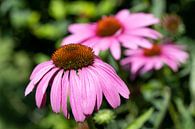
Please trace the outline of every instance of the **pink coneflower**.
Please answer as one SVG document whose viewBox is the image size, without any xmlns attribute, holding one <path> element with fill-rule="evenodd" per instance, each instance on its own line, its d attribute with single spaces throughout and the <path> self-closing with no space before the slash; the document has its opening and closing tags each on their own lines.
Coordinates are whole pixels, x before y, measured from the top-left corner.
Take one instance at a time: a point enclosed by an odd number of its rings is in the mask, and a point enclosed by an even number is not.
<svg viewBox="0 0 195 129">
<path fill-rule="evenodd" d="M 38 65 L 36 67 L 33 71 L 30 77 L 30 82 L 27 87 L 25 91 L 25 96 L 29 94 L 36 86 L 36 104 L 39 108 L 43 106 L 45 102 L 46 98 L 46 91 L 49 85 L 51 87 L 50 98 L 52 110 L 57 113 L 58 113 L 62 110 L 66 118 L 69 118 L 69 114 L 67 108 L 67 103 L 70 102 L 71 109 L 73 114 L 76 121 L 84 121 L 87 115 L 91 115 L 95 108 L 97 111 L 101 106 L 103 95 L 104 95 L 110 105 L 114 108 L 118 107 L 120 104 L 120 98 L 119 94 L 125 98 L 129 99 L 129 91 L 127 87 L 123 81 L 119 77 L 111 66 L 105 63 L 95 56 L 91 48 L 83 45 L 77 44 L 69 44 L 62 47 L 55 51 L 50 61 L 45 62 Z"/>
<path fill-rule="evenodd" d="M 127 50 L 126 49 L 125 54 L 127 57 L 121 61 L 121 64 L 125 66 L 130 64 L 131 72 L 134 74 L 138 72 L 140 70 L 141 73 L 144 73 L 149 71 L 153 69 L 158 70 L 162 68 L 164 64 L 168 65 L 173 71 L 177 71 L 178 68 L 180 64 L 185 62 L 188 57 L 188 53 L 183 50 L 183 46 L 179 45 L 172 44 L 168 44 L 160 45 L 155 44 L 150 48 L 141 48 L 134 50 Z"/>
<path fill-rule="evenodd" d="M 70 43 L 81 43 L 89 46 L 94 48 L 96 54 L 98 54 L 101 49 L 103 51 L 109 49 L 111 53 L 115 59 L 119 59 L 121 55 L 121 44 L 125 47 L 135 49 L 139 46 L 146 47 L 151 47 L 151 43 L 145 38 L 158 39 L 161 35 L 156 31 L 152 29 L 148 28 L 148 26 L 155 24 L 159 22 L 160 21 L 151 14 L 141 13 L 131 13 L 127 10 L 126 9 L 119 12 L 114 16 L 105 16 L 100 20 L 98 22 L 92 23 L 88 23 L 74 24 L 70 25 L 68 29 L 72 34 L 64 39 L 62 43 L 62 45 L 64 45 Z"/>
</svg>

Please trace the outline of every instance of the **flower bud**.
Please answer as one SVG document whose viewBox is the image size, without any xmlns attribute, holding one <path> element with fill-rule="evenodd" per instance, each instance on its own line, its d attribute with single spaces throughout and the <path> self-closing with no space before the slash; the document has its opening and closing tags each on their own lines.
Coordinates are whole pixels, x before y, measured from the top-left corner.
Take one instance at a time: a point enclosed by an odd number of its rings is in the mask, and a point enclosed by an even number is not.
<svg viewBox="0 0 195 129">
<path fill-rule="evenodd" d="M 167 15 L 163 17 L 162 22 L 162 26 L 170 33 L 175 34 L 179 32 L 182 25 L 182 23 L 181 19 L 178 15 L 174 14 L 169 14 L 171 15 Z"/>
<path fill-rule="evenodd" d="M 96 123 L 101 124 L 107 124 L 112 121 L 115 117 L 115 115 L 113 111 L 108 109 L 105 109 L 101 110 L 95 114 L 94 119 Z"/>
</svg>

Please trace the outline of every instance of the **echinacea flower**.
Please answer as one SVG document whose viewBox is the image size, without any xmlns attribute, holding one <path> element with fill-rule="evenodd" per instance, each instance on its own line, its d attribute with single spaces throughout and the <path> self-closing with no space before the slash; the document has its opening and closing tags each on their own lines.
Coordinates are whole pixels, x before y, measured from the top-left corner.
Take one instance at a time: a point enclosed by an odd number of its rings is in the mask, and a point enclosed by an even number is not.
<svg viewBox="0 0 195 129">
<path fill-rule="evenodd" d="M 70 116 L 67 107 L 67 103 L 70 102 L 71 109 L 73 114 L 76 121 L 84 121 L 87 115 L 91 115 L 94 110 L 98 110 L 101 106 L 103 95 L 104 95 L 110 105 L 114 108 L 118 107 L 120 104 L 120 95 L 128 99 L 130 93 L 126 85 L 119 77 L 111 66 L 101 61 L 98 57 L 94 55 L 93 50 L 89 47 L 79 44 L 68 44 L 70 45 L 65 45 L 55 51 L 50 61 L 44 62 L 36 66 L 32 73 L 30 77 L 30 82 L 27 87 L 25 91 L 25 96 L 29 94 L 36 86 L 36 93 L 35 97 L 38 108 L 42 107 L 45 102 L 46 98 L 46 90 L 51 87 L 50 95 L 51 107 L 54 112 L 59 113 L 61 109 L 67 119 Z"/>
<path fill-rule="evenodd" d="M 146 38 L 156 39 L 160 37 L 161 35 L 156 31 L 152 29 L 148 28 L 148 26 L 155 24 L 159 22 L 160 21 L 151 14 L 141 13 L 131 13 L 127 10 L 125 9 L 120 11 L 114 16 L 105 16 L 100 20 L 98 22 L 92 23 L 86 23 L 74 24 L 70 25 L 68 29 L 72 34 L 64 39 L 62 43 L 62 45 L 64 45 L 70 43 L 81 43 L 85 45 L 87 45 L 93 48 L 96 54 L 98 54 L 100 50 L 103 51 L 109 49 L 111 53 L 115 59 L 120 59 L 121 55 L 121 45 L 124 47 L 135 49 L 139 46 L 146 47 L 151 47 L 151 43 Z"/>
<path fill-rule="evenodd" d="M 155 44 L 150 48 L 141 48 L 134 50 L 127 50 L 126 49 L 125 54 L 127 57 L 121 60 L 121 64 L 125 66 L 129 65 L 133 74 L 136 74 L 139 70 L 142 74 L 143 73 L 147 72 L 153 69 L 158 70 L 162 68 L 164 64 L 165 64 L 170 67 L 173 71 L 177 71 L 180 64 L 185 62 L 188 57 L 188 53 L 183 50 L 184 47 L 180 45 L 172 44 L 163 44 L 159 45 Z"/>
</svg>

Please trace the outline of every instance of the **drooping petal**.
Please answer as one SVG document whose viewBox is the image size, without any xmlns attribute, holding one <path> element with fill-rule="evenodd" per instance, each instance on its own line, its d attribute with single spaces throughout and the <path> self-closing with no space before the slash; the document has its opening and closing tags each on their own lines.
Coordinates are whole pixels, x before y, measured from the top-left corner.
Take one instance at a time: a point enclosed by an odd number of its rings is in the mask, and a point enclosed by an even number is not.
<svg viewBox="0 0 195 129">
<path fill-rule="evenodd" d="M 145 65 L 145 63 L 146 63 L 144 58 L 134 58 L 133 60 L 132 58 L 131 69 L 132 73 L 135 74 L 137 73 L 139 69 Z"/>
<path fill-rule="evenodd" d="M 141 27 L 143 27 L 151 25 L 158 23 L 159 23 L 159 19 L 155 17 L 153 16 L 155 15 L 143 13 L 133 13 L 135 14 L 130 13 L 132 14 L 128 17 L 128 21 L 129 21 L 127 25 L 126 26 L 130 29 Z"/>
<path fill-rule="evenodd" d="M 43 77 L 44 75 L 48 73 L 51 69 L 55 67 L 53 64 L 51 65 L 46 66 L 43 68 L 38 72 L 37 72 L 36 76 L 32 79 L 33 83 L 33 84 L 37 84 Z"/>
<path fill-rule="evenodd" d="M 175 63 L 174 60 L 172 60 L 169 58 L 165 56 L 165 58 L 163 55 L 162 60 L 162 61 L 170 67 L 173 71 L 177 71 L 178 70 L 178 66 L 176 61 Z"/>
<path fill-rule="evenodd" d="M 130 11 L 128 9 L 124 9 L 120 11 L 115 15 L 117 16 L 114 16 L 122 22 L 127 20 L 126 19 L 129 17 L 130 14 Z"/>
<path fill-rule="evenodd" d="M 81 92 L 83 100 L 82 104 L 84 113 L 84 114 L 88 115 L 92 114 L 93 111 L 95 106 L 96 98 L 96 94 L 95 85 L 93 77 L 88 69 L 89 68 L 84 68 L 78 72 L 80 77 L 82 81 L 81 80 L 82 94 Z"/>
<path fill-rule="evenodd" d="M 101 59 L 97 58 L 96 58 L 94 62 L 94 65 L 102 66 L 102 67 L 106 66 L 107 67 L 111 70 L 112 70 L 113 73 L 115 73 L 115 72 L 114 68 L 110 65 L 106 63 L 104 63 Z"/>
<path fill-rule="evenodd" d="M 120 61 L 121 66 L 122 65 L 125 65 L 129 64 L 132 60 L 132 58 L 131 57 L 127 57 L 123 59 Z"/>
<path fill-rule="evenodd" d="M 144 62 L 146 62 L 144 66 L 141 71 L 141 72 L 145 73 L 153 69 L 156 63 L 157 62 L 153 59 L 149 59 Z"/>
<path fill-rule="evenodd" d="M 30 81 L 30 82 L 26 88 L 25 91 L 25 96 L 26 96 L 30 93 L 31 93 L 35 86 L 36 85 L 32 82 L 34 81 Z"/>
<path fill-rule="evenodd" d="M 157 39 L 163 36 L 158 32 L 152 29 L 148 28 L 137 28 L 139 29 L 135 29 L 126 31 L 126 33 L 130 35 L 137 36 L 145 37 L 153 39 Z"/>
<path fill-rule="evenodd" d="M 139 49 L 134 50 L 130 49 L 128 49 L 124 51 L 124 54 L 127 56 L 132 56 L 144 53 Z"/>
<path fill-rule="evenodd" d="M 134 42 L 131 41 L 133 40 L 129 38 L 132 38 L 127 35 L 122 35 L 118 37 L 118 39 L 122 44 L 123 46 L 129 48 L 133 49 L 137 49 L 138 47 L 138 45 Z"/>
<path fill-rule="evenodd" d="M 136 46 L 140 46 L 146 48 L 150 48 L 152 45 L 149 41 L 144 38 L 136 36 L 121 35 L 119 38 L 119 39 L 122 43 L 123 46 L 126 47 L 134 49 L 138 47 Z"/>
<path fill-rule="evenodd" d="M 66 118 L 69 118 L 70 116 L 70 114 L 68 112 L 67 101 L 68 103 L 68 97 L 70 93 L 69 78 L 69 71 L 66 71 L 63 76 L 62 83 L 62 110 Z"/>
<path fill-rule="evenodd" d="M 74 44 L 81 43 L 90 38 L 91 36 L 91 35 L 83 33 L 79 33 L 81 34 L 73 34 L 64 38 L 62 42 L 61 46 L 69 44 Z"/>
<path fill-rule="evenodd" d="M 57 113 L 59 113 L 61 109 L 62 93 L 62 78 L 63 70 L 60 70 L 55 77 L 52 84 L 51 89 L 50 98 L 52 110 Z"/>
<path fill-rule="evenodd" d="M 85 114 L 84 116 L 83 111 L 81 104 L 82 104 L 81 94 L 81 91 L 79 87 L 80 86 L 79 81 L 80 83 L 78 75 L 77 76 L 76 71 L 72 70 L 70 72 L 70 79 L 69 77 L 70 81 L 70 103 L 74 117 L 77 122 L 83 122 L 85 118 Z"/>
<path fill-rule="evenodd" d="M 76 34 L 77 33 L 86 33 L 90 35 L 94 35 L 94 33 L 95 25 L 93 24 L 82 23 L 79 23 L 75 24 L 71 24 L 68 28 L 68 30 L 72 33 Z"/>
<path fill-rule="evenodd" d="M 115 72 L 106 65 L 105 65 L 106 63 L 101 64 L 103 65 L 95 65 L 95 67 L 97 67 L 101 69 L 106 73 L 109 78 L 112 78 L 113 82 L 113 85 L 117 90 L 123 97 L 128 99 L 130 94 L 129 90 L 126 85 Z"/>
<path fill-rule="evenodd" d="M 95 69 L 99 76 L 99 80 L 101 80 L 101 82 L 100 82 L 103 93 L 106 98 L 106 99 L 110 105 L 114 108 L 118 107 L 120 104 L 120 98 L 119 94 L 116 89 L 112 87 L 113 83 L 112 80 L 113 82 L 112 78 L 108 78 L 107 74 L 101 69 L 97 68 Z"/>
<path fill-rule="evenodd" d="M 116 60 L 119 60 L 121 55 L 121 48 L 119 42 L 116 40 L 114 40 L 113 39 L 112 44 L 110 48 L 110 50 L 113 56 Z"/>
<path fill-rule="evenodd" d="M 30 80 L 32 80 L 40 70 L 47 66 L 48 66 L 52 65 L 52 61 L 48 61 L 41 63 L 36 66 L 32 72 L 30 76 Z"/>
<path fill-rule="evenodd" d="M 98 37 L 94 37 L 92 38 L 85 40 L 87 41 L 82 42 L 82 44 L 90 47 L 93 48 L 94 54 L 97 55 L 99 54 L 100 50 L 99 46 L 98 45 L 98 44 L 100 40 Z"/>
<path fill-rule="evenodd" d="M 88 69 L 91 74 L 92 78 L 93 76 L 94 81 L 94 85 L 96 92 L 97 106 L 96 108 L 98 111 L 102 103 L 102 100 L 103 96 L 101 87 L 100 83 L 101 79 L 100 81 L 96 72 L 92 66 L 88 66 L 90 67 Z"/>
<path fill-rule="evenodd" d="M 56 71 L 57 73 L 58 68 L 55 68 L 53 69 L 44 76 L 39 83 L 37 87 L 35 98 L 36 99 L 36 103 L 37 107 L 39 107 L 40 109 L 43 99 L 43 97 L 45 93 L 48 86 L 49 82 L 55 73 Z"/>
<path fill-rule="evenodd" d="M 101 38 L 98 43 L 97 46 L 100 50 L 104 51 L 108 49 L 112 43 L 113 39 L 114 38 Z"/>
<path fill-rule="evenodd" d="M 178 48 L 181 46 L 175 45 L 165 45 L 164 47 L 163 45 L 162 53 L 173 60 L 176 60 L 182 63 L 184 63 L 188 57 L 188 53 L 182 50 L 182 48 Z"/>
</svg>

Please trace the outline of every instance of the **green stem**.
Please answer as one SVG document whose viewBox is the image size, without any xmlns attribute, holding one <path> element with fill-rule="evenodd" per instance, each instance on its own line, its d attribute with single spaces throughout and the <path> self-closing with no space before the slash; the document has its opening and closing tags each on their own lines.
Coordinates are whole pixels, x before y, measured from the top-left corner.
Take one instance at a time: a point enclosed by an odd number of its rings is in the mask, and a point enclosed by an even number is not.
<svg viewBox="0 0 195 129">
<path fill-rule="evenodd" d="M 89 128 L 90 129 L 96 129 L 94 122 L 92 118 L 93 117 L 89 117 L 87 120 L 87 121 Z"/>
</svg>

